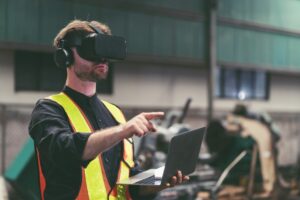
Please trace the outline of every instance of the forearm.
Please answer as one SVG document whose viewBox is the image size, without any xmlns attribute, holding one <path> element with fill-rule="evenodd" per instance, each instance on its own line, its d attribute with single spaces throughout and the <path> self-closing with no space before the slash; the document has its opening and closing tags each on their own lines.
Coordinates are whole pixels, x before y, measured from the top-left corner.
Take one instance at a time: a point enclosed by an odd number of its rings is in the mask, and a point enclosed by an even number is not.
<svg viewBox="0 0 300 200">
<path fill-rule="evenodd" d="M 162 116 L 165 114 L 162 112 L 152 112 L 150 113 L 142 113 L 136 116 L 126 123 L 122 125 L 117 126 L 95 132 L 89 137 L 83 152 L 82 160 L 88 160 L 92 159 L 102 152 L 106 150 L 111 147 L 125 138 L 135 135 L 140 137 L 150 131 L 157 131 L 153 125 L 149 120 L 157 118 Z"/>
<path fill-rule="evenodd" d="M 88 139 L 83 152 L 82 160 L 89 160 L 95 158 L 97 155 L 113 146 L 122 140 L 126 137 L 126 134 L 123 129 L 123 125 L 120 125 L 102 130 L 99 130 L 93 133 Z"/>
</svg>

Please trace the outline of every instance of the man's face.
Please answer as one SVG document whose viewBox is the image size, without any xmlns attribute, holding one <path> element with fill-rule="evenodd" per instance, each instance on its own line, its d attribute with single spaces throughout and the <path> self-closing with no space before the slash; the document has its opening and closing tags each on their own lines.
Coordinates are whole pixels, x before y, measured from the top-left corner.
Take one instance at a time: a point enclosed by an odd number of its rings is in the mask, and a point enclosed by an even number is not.
<svg viewBox="0 0 300 200">
<path fill-rule="evenodd" d="M 90 61 L 84 59 L 79 56 L 76 49 L 74 48 L 71 50 L 73 51 L 74 59 L 74 66 L 73 64 L 74 71 L 78 78 L 83 81 L 90 81 L 95 82 L 99 80 L 106 79 L 108 72 L 108 63 L 97 63 Z"/>
</svg>

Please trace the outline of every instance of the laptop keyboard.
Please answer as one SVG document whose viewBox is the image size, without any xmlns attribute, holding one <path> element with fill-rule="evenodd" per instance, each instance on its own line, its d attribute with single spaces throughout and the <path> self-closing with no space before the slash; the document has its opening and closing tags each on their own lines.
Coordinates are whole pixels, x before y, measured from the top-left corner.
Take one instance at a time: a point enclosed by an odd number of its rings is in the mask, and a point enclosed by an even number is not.
<svg viewBox="0 0 300 200">
<path fill-rule="evenodd" d="M 151 176 L 145 179 L 141 180 L 135 183 L 140 184 L 155 184 L 156 181 L 160 181 L 161 179 L 154 178 L 156 177 L 154 176 L 155 175 Z"/>
</svg>

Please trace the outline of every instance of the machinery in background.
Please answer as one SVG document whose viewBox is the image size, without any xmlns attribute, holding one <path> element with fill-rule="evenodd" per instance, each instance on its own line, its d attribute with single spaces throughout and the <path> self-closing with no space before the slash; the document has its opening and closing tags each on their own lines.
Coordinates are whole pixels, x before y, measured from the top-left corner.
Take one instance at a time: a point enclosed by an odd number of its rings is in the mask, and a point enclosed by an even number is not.
<svg viewBox="0 0 300 200">
<path fill-rule="evenodd" d="M 190 181 L 181 185 L 161 191 L 154 200 L 201 200 L 232 199 L 231 192 L 240 197 L 240 199 L 255 199 L 253 194 L 254 188 L 262 179 L 260 173 L 260 161 L 258 158 L 259 152 L 253 138 L 249 137 L 241 137 L 241 135 L 228 135 L 227 130 L 236 130 L 239 134 L 246 125 L 241 123 L 248 121 L 239 117 L 233 116 L 212 121 L 207 125 L 206 144 L 209 150 L 205 157 L 200 153 L 197 169 L 190 177 Z M 154 121 L 158 128 L 158 134 L 150 134 L 142 139 L 138 149 L 137 159 L 143 169 L 156 168 L 161 166 L 165 163 L 170 139 L 175 135 L 190 130 L 190 126 L 183 121 L 186 117 L 192 100 L 188 98 L 182 110 L 178 111 L 171 111 L 167 113 L 165 119 L 158 121 Z M 17 157 L 6 170 L 4 175 L 5 179 L 9 182 L 18 197 L 12 199 L 39 199 L 38 183 L 37 182 L 38 177 L 34 152 L 33 142 L 30 138 Z M 271 131 L 272 135 L 272 141 L 278 141 L 280 135 L 278 130 L 268 115 L 255 115 L 251 114 L 247 119 L 254 120 L 261 120 L 261 122 L 267 124 Z M 296 190 L 300 177 L 299 168 L 284 169 L 284 174 L 296 180 L 292 185 Z M 290 189 L 291 184 L 287 183 L 284 190 L 275 190 L 275 192 L 280 193 L 287 196 L 291 194 Z M 276 175 L 278 171 L 282 172 L 276 166 Z M 280 183 L 281 176 L 276 177 Z M 236 186 L 227 186 L 228 183 Z M 299 194 L 297 189 L 295 196 Z M 277 154 L 275 149 L 275 155 Z"/>
<path fill-rule="evenodd" d="M 169 144 L 172 137 L 176 135 L 187 131 L 191 129 L 188 124 L 183 123 L 186 116 L 192 100 L 191 99 L 187 99 L 186 103 L 181 111 L 173 110 L 167 113 L 165 119 L 159 121 L 155 121 L 158 130 L 156 134 L 152 134 L 142 138 L 137 155 L 139 165 L 145 170 L 151 168 L 158 168 L 165 164 Z M 158 194 L 155 200 L 181 200 L 179 199 L 189 200 L 196 199 L 200 191 L 208 192 L 213 199 L 217 199 L 217 196 L 222 185 L 233 167 L 246 155 L 246 151 L 243 151 L 234 159 L 222 173 L 220 173 L 215 170 L 209 165 L 213 157 L 199 157 L 198 166 L 194 173 L 190 177 L 190 181 L 188 182 L 172 188 L 164 190 Z"/>
<path fill-rule="evenodd" d="M 208 125 L 206 141 L 209 151 L 214 155 L 214 159 L 209 164 L 219 171 L 224 171 L 230 163 L 240 152 L 245 150 L 249 152 L 242 161 L 236 165 L 226 180 L 226 184 L 232 184 L 238 186 L 243 186 L 245 189 L 245 197 L 248 199 L 255 199 L 256 197 L 266 199 L 286 199 L 296 188 L 290 183 L 285 181 L 279 168 L 277 162 L 278 148 L 277 150 L 276 144 L 280 139 L 280 131 L 267 113 L 250 113 L 245 106 L 239 104 L 234 109 L 232 113 L 227 114 L 227 116 L 221 119 L 212 120 Z"/>
<path fill-rule="evenodd" d="M 280 132 L 268 114 L 257 114 L 246 112 L 243 107 L 237 106 L 234 111 L 225 118 L 213 120 L 208 124 L 206 139 L 206 144 L 209 150 L 208 157 L 203 158 L 200 153 L 198 165 L 198 169 L 190 176 L 191 180 L 187 183 L 163 191 L 159 193 L 155 200 L 162 200 L 197 199 L 201 200 L 231 199 L 235 197 L 239 199 L 282 199 L 285 195 L 289 195 L 291 190 L 290 185 L 280 177 L 276 159 L 278 151 L 275 147 L 280 138 Z M 141 166 L 145 169 L 160 167 L 165 163 L 169 141 L 175 135 L 190 129 L 188 125 L 182 122 L 187 113 L 191 100 L 188 99 L 182 111 L 170 111 L 164 120 L 156 123 L 158 126 L 158 134 L 153 134 L 144 138 L 138 152 L 138 159 Z"/>
</svg>

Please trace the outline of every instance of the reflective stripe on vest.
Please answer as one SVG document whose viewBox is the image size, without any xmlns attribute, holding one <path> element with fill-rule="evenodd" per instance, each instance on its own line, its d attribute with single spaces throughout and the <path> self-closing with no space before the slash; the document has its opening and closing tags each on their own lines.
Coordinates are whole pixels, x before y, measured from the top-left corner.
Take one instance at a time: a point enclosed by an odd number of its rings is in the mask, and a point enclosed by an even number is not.
<svg viewBox="0 0 300 200">
<path fill-rule="evenodd" d="M 82 200 L 90 199 L 91 200 L 104 200 L 108 199 L 108 193 L 110 200 L 121 199 L 131 199 L 127 188 L 123 186 L 114 187 L 112 190 L 107 180 L 105 172 L 102 161 L 101 154 L 89 163 L 87 168 L 82 170 L 82 183 L 80 191 L 77 199 Z M 74 132 L 85 132 L 90 133 L 94 132 L 94 131 L 88 120 L 85 115 L 77 104 L 64 93 L 60 93 L 47 98 L 56 102 L 63 107 L 67 115 Z M 128 139 L 124 139 L 123 142 L 124 147 L 123 156 L 118 173 L 118 181 L 129 177 L 130 167 L 134 167 L 133 157 L 133 153 L 132 138 Z M 117 122 L 121 123 L 125 123 L 126 121 L 124 116 L 120 109 L 113 105 L 105 101 L 102 101 L 106 107 L 110 112 Z"/>
<path fill-rule="evenodd" d="M 125 161 L 120 163 L 120 168 L 118 174 L 118 181 L 123 180 L 129 177 L 130 170 L 129 167 L 134 167 L 133 150 L 132 144 L 133 142 L 132 138 L 122 140 L 124 144 L 123 159 Z M 126 122 L 126 120 L 122 112 L 119 108 L 114 105 L 102 100 L 103 103 L 113 116 L 115 120 L 121 124 L 127 123 Z M 130 194 L 129 196 L 128 186 L 119 185 L 118 184 L 116 189 L 116 187 L 113 189 L 115 194 L 116 192 L 117 194 L 117 199 L 120 200 L 127 199 L 131 199 Z M 113 200 L 113 196 L 110 195 L 110 196 L 109 200 Z M 126 164 L 128 165 L 130 166 L 126 166 Z"/>
</svg>

